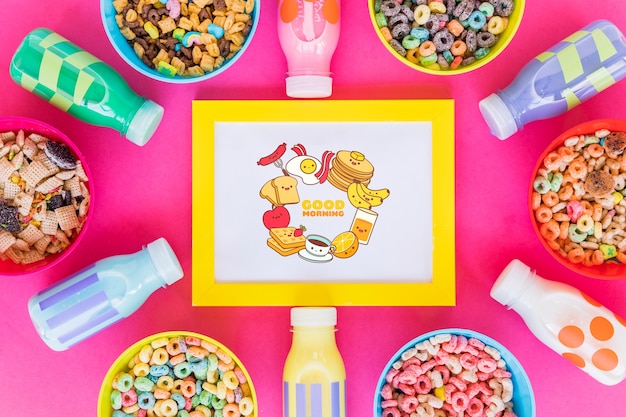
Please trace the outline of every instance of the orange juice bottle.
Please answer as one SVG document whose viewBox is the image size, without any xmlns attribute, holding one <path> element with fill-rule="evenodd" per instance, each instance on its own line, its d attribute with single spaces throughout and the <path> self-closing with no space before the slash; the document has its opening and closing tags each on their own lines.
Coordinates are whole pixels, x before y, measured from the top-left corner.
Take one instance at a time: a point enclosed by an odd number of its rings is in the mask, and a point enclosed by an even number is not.
<svg viewBox="0 0 626 417">
<path fill-rule="evenodd" d="M 371 210 L 363 208 L 358 208 L 356 212 L 350 229 L 356 236 L 360 244 L 368 244 L 374 226 L 378 215 L 377 213 Z"/>
<path fill-rule="evenodd" d="M 292 344 L 285 363 L 283 377 L 283 417 L 346 417 L 346 377 L 344 364 L 335 340 L 336 309 L 332 307 L 300 307 L 291 309 L 291 321 L 293 337 Z"/>
</svg>

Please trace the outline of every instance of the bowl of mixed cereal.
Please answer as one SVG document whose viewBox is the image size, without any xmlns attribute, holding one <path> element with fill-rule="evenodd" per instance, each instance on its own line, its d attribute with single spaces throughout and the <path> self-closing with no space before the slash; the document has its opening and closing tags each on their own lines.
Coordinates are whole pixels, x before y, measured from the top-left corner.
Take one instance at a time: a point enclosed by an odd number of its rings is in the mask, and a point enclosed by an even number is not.
<svg viewBox="0 0 626 417">
<path fill-rule="evenodd" d="M 53 127 L 37 120 L 23 117 L 0 117 L 0 276 L 11 276 L 28 274 L 42 271 L 60 262 L 79 244 L 91 219 L 89 208 L 93 200 L 89 171 L 79 150 L 65 135 Z"/>
<path fill-rule="evenodd" d="M 571 270 L 586 276 L 603 279 L 615 279 L 626 278 L 626 186 L 626 120 L 602 119 L 580 124 L 566 131 L 553 140 L 540 156 L 533 171 L 529 189 L 529 209 L 533 226 L 540 241 L 556 260 Z"/>
<path fill-rule="evenodd" d="M 138 341 L 123 352 L 111 366 L 105 376 L 99 393 L 98 404 L 98 417 L 114 417 L 118 415 L 137 415 L 138 411 L 146 415 L 169 416 L 196 415 L 218 415 L 218 411 L 225 416 L 248 416 L 255 417 L 259 415 L 256 393 L 248 372 L 241 362 L 226 346 L 211 338 L 197 333 L 185 331 L 170 331 L 152 335 Z"/>
<path fill-rule="evenodd" d="M 243 54 L 250 44 L 258 24 L 260 0 L 195 0 L 191 2 L 179 0 L 101 0 L 100 4 L 102 20 L 106 34 L 114 48 L 129 65 L 141 73 L 153 79 L 171 83 L 190 83 L 206 80 L 220 74 L 235 63 Z"/>
<path fill-rule="evenodd" d="M 525 8 L 525 0 L 451 0 L 433 1 L 419 0 L 409 3 L 392 0 L 368 0 L 371 20 L 378 37 L 388 51 L 401 62 L 421 72 L 438 75 L 452 75 L 465 73 L 480 68 L 496 58 L 509 44 L 519 28 Z"/>
<path fill-rule="evenodd" d="M 376 387 L 374 402 L 374 417 L 394 417 L 402 415 L 436 415 L 447 416 L 466 415 L 470 416 L 499 415 L 510 417 L 536 417 L 536 409 L 533 391 L 528 376 L 519 362 L 508 349 L 493 339 L 476 331 L 454 328 L 431 331 L 417 337 L 407 343 L 394 354 L 383 369 Z"/>
</svg>

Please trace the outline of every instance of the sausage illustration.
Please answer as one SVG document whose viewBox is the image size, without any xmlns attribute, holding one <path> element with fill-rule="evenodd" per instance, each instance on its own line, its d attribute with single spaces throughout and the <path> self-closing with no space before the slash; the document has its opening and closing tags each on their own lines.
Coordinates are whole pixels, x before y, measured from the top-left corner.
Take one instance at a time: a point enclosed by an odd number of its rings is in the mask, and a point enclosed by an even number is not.
<svg viewBox="0 0 626 417">
<path fill-rule="evenodd" d="M 265 166 L 273 163 L 277 161 L 283 156 L 286 151 L 286 143 L 282 143 L 270 154 L 261 158 L 257 163 L 259 165 Z"/>
</svg>

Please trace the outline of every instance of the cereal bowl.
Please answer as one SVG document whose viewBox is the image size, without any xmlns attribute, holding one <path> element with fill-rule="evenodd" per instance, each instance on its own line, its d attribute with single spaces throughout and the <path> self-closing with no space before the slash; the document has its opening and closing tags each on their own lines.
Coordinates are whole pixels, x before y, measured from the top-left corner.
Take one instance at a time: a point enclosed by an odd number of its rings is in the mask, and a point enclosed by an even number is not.
<svg viewBox="0 0 626 417">
<path fill-rule="evenodd" d="M 234 21 L 218 14 L 225 14 L 214 10 L 217 3 L 204 0 L 189 3 L 175 0 L 153 2 L 155 6 L 138 14 L 136 7 L 137 1 L 100 0 L 101 17 L 106 34 L 113 47 L 126 62 L 137 71 L 153 79 L 170 83 L 192 83 L 207 80 L 227 70 L 241 57 L 249 46 L 258 26 L 260 5 L 260 0 L 238 0 L 231 2 L 226 2 L 229 14 L 234 11 Z M 158 67 L 153 64 L 159 50 L 155 44 L 158 40 L 167 45 L 163 56 L 158 56 Z M 167 48 L 175 58 L 167 58 Z M 141 59 L 138 53 L 146 55 Z M 205 8 L 211 10 L 207 15 Z M 197 5 L 207 4 L 202 7 Z"/>
<path fill-rule="evenodd" d="M 232 416 L 237 415 L 255 417 L 259 416 L 256 393 L 248 372 L 239 359 L 224 344 L 204 335 L 187 331 L 169 331 L 151 335 L 138 341 L 124 351 L 113 363 L 107 372 L 100 388 L 98 400 L 98 417 L 112 417 L 122 413 L 130 414 L 141 409 L 145 410 L 148 415 L 183 415 L 178 412 L 184 409 L 190 414 L 195 410 L 201 415 L 215 415 L 215 410 L 221 410 L 224 416 Z"/>
<path fill-rule="evenodd" d="M 500 407 L 511 408 L 517 417 L 536 417 L 536 409 L 534 395 L 528 376 L 519 362 L 508 349 L 490 337 L 475 331 L 457 328 L 449 328 L 429 332 L 421 335 L 408 342 L 394 354 L 384 368 L 377 383 L 374 399 L 373 412 L 374 417 L 389 417 L 415 413 L 419 415 L 433 415 L 437 409 L 441 409 L 445 415 L 457 415 L 456 407 L 467 415 L 484 415 L 480 410 L 486 411 L 491 407 Z M 475 382 L 465 382 L 465 387 L 460 382 L 466 378 L 473 381 L 480 372 L 488 372 Z M 486 402 L 491 394 L 494 398 L 489 406 L 482 403 L 483 398 Z M 401 401 L 397 401 L 396 394 L 404 393 Z M 491 392 L 486 392 L 485 386 L 489 387 L 490 383 L 493 387 Z M 450 381 L 456 374 L 457 380 Z M 483 397 L 480 393 L 487 393 Z"/>
<path fill-rule="evenodd" d="M 93 202 L 93 193 L 89 169 L 82 154 L 66 135 L 55 128 L 38 120 L 22 117 L 0 117 L 0 132 L 2 136 L 0 152 L 0 171 L 4 185 L 0 195 L 0 276 L 17 276 L 41 272 L 61 262 L 81 242 L 92 217 L 89 208 Z"/>
<path fill-rule="evenodd" d="M 479 9 L 473 0 L 445 0 L 441 2 L 412 2 L 411 6 L 404 6 L 393 0 L 368 0 L 371 21 L 379 39 L 390 53 L 403 63 L 416 70 L 433 75 L 451 75 L 462 74 L 480 68 L 496 58 L 509 44 L 519 28 L 525 8 L 525 0 L 501 0 L 495 8 L 491 5 L 493 1 L 481 0 Z M 430 28 L 442 25 L 439 31 Z M 471 39 L 467 41 L 467 34 L 471 34 Z"/>
<path fill-rule="evenodd" d="M 626 120 L 602 119 L 580 124 L 564 132 L 552 141 L 540 156 L 533 171 L 530 182 L 528 202 L 532 225 L 541 243 L 557 261 L 574 272 L 593 278 L 604 279 L 618 279 L 626 277 L 626 201 L 622 200 L 626 192 L 626 158 L 622 154 L 626 141 Z"/>
</svg>

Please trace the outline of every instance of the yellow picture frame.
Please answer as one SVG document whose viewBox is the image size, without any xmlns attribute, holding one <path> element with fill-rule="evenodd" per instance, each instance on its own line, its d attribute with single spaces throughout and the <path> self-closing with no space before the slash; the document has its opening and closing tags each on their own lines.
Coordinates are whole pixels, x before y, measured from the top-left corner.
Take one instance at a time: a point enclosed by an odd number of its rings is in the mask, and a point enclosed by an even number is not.
<svg viewBox="0 0 626 417">
<path fill-rule="evenodd" d="M 353 306 L 449 306 L 455 304 L 455 207 L 454 100 L 242 100 L 194 100 L 192 106 L 192 304 L 196 306 L 311 306 L 316 305 Z M 214 145 L 216 123 L 293 122 L 297 123 L 340 122 L 366 123 L 371 122 L 417 122 L 429 123 L 432 130 L 432 210 L 433 222 L 432 279 L 428 282 L 284 282 L 217 282 L 214 273 L 215 236 L 214 211 L 214 188 L 216 177 L 211 162 L 217 157 Z"/>
</svg>

